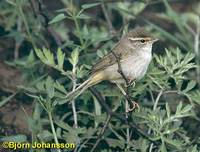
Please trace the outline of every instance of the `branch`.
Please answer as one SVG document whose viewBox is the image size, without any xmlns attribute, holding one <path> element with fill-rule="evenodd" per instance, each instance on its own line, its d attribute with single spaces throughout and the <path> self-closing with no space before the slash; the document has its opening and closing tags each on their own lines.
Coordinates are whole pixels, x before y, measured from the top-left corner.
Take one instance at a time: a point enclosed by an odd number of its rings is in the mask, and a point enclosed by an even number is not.
<svg viewBox="0 0 200 152">
<path fill-rule="evenodd" d="M 56 42 L 57 46 L 61 46 L 62 44 L 62 40 L 61 36 L 57 33 L 50 27 L 48 23 L 49 23 L 50 20 L 48 16 L 45 12 L 43 7 L 42 4 L 41 0 L 31 0 L 30 2 L 32 7 L 34 16 L 37 17 L 42 16 L 44 18 L 44 22 L 42 24 L 46 30 L 49 35 L 51 35 L 55 42 Z"/>
<path fill-rule="evenodd" d="M 20 40 L 15 40 L 14 56 L 14 59 L 18 59 L 19 55 L 19 51 L 21 44 L 23 40 L 18 41 Z M 17 21 L 17 32 L 21 33 L 22 31 L 22 23 L 20 18 L 18 16 Z"/>
<path fill-rule="evenodd" d="M 121 75 L 124 80 L 126 85 L 125 84 L 126 88 L 125 93 L 124 95 L 126 99 L 125 108 L 126 114 L 125 118 L 125 122 L 128 126 L 128 112 L 135 108 L 135 104 L 137 103 L 133 103 L 130 95 L 129 93 L 130 93 L 131 86 L 133 81 L 128 80 L 122 70 L 120 59 L 120 55 L 118 56 L 116 55 L 114 51 L 111 50 L 111 51 L 115 58 L 117 62 L 118 66 L 118 71 Z M 127 135 L 127 140 L 126 140 L 127 142 L 127 146 L 130 140 L 130 131 L 128 127 L 126 131 Z M 133 106 L 131 109 L 130 106 L 131 105 L 133 104 Z M 122 88 L 123 91 L 124 93 L 124 91 Z M 121 88 L 123 87 L 119 87 Z"/>
<path fill-rule="evenodd" d="M 78 122 L 77 117 L 76 106 L 75 101 L 73 98 L 71 102 L 72 104 L 72 108 L 74 120 L 74 128 L 76 128 L 77 130 L 78 126 Z M 73 64 L 73 70 L 72 68 L 73 77 L 73 81 L 72 79 L 73 83 L 73 86 L 72 90 L 73 92 L 76 88 L 76 84 L 77 86 L 76 81 L 76 65 Z"/>
<path fill-rule="evenodd" d="M 154 103 L 153 110 L 154 112 L 157 108 L 158 102 L 159 101 L 161 96 L 162 96 L 163 92 L 163 90 L 161 90 L 157 96 L 157 97 Z"/>
<path fill-rule="evenodd" d="M 125 86 L 126 88 L 125 93 L 126 93 L 125 97 L 127 101 L 131 104 L 132 104 L 132 100 L 130 94 L 131 85 L 133 84 L 133 81 L 128 80 L 122 70 L 120 59 L 120 55 L 115 55 L 117 54 L 113 51 L 111 51 L 115 58 L 117 62 L 118 66 L 118 71 L 121 75 L 125 82 Z"/>
<path fill-rule="evenodd" d="M 107 128 L 109 123 L 111 119 L 111 115 L 109 114 L 107 117 L 106 121 L 100 133 L 97 138 L 97 140 L 93 147 L 92 146 L 91 152 L 94 152 L 95 150 L 95 149 L 101 140 L 105 132 L 106 128 Z"/>
<path fill-rule="evenodd" d="M 200 36 L 200 26 L 199 28 L 200 24 L 200 16 L 198 22 L 197 26 L 196 33 L 194 37 L 194 50 L 196 54 L 196 63 L 198 66 L 196 70 L 197 70 L 197 80 L 199 87 L 200 85 L 200 58 L 199 60 L 200 55 L 199 44 L 200 44 L 199 40 Z"/>
<path fill-rule="evenodd" d="M 157 109 L 158 102 L 160 100 L 160 98 L 162 95 L 163 94 L 163 90 L 160 90 L 159 94 L 157 95 L 155 102 L 154 102 L 153 111 L 155 111 Z M 154 143 L 151 143 L 150 148 L 149 148 L 149 152 L 151 152 L 153 148 L 154 145 Z M 148 134 L 150 134 L 152 130 L 151 130 L 151 128 L 148 129 Z M 153 99 L 155 99 L 153 98 Z M 154 100 L 153 100 L 154 101 Z"/>
<path fill-rule="evenodd" d="M 109 16 L 104 3 L 104 0 L 101 0 L 101 5 L 103 13 L 108 24 L 110 33 L 113 35 L 115 35 L 116 32 L 109 17 Z"/>
<path fill-rule="evenodd" d="M 50 123 L 52 132 L 53 134 L 54 140 L 57 145 L 59 145 L 59 144 L 56 132 L 55 127 L 53 123 L 53 121 L 51 111 L 49 113 L 47 110 L 48 114 Z M 61 151 L 58 147 L 57 152 L 61 152 Z"/>
<path fill-rule="evenodd" d="M 122 77 L 125 81 L 126 85 L 128 85 L 129 81 L 128 80 L 124 74 L 122 70 L 120 59 L 121 59 L 121 53 L 120 55 L 116 55 L 116 53 L 112 51 L 111 51 L 115 58 L 117 62 L 118 66 L 118 71 L 121 75 Z"/>
<path fill-rule="evenodd" d="M 102 96 L 94 87 L 90 87 L 89 89 L 96 98 L 101 105 L 101 106 L 105 108 L 105 109 L 109 116 L 110 115 L 112 117 L 118 118 L 120 120 L 126 123 L 126 121 L 128 125 L 132 128 L 137 130 L 140 135 L 146 139 L 150 140 L 152 142 L 156 145 L 158 145 L 158 143 L 156 141 L 152 140 L 152 138 L 138 126 L 135 122 L 131 120 L 127 120 L 126 116 L 123 114 L 114 112 L 111 110 Z"/>
</svg>

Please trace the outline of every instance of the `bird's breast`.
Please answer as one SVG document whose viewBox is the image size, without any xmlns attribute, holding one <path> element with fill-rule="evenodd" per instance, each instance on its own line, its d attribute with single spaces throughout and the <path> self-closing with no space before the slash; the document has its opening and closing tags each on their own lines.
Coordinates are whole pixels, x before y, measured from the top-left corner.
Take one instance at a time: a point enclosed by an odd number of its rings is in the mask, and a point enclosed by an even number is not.
<svg viewBox="0 0 200 152">
<path fill-rule="evenodd" d="M 151 53 L 148 52 L 144 53 L 143 51 L 143 54 L 137 54 L 131 55 L 126 58 L 122 59 L 120 63 L 121 64 L 121 68 L 123 72 L 123 73 L 128 79 L 133 80 L 142 78 L 145 74 L 147 70 L 147 69 L 152 57 Z M 125 82 L 124 81 L 121 75 L 118 71 L 119 68 L 117 63 L 113 65 L 108 67 L 104 70 L 105 75 L 107 76 L 107 80 L 123 82 Z"/>
<path fill-rule="evenodd" d="M 138 79 L 142 78 L 145 74 L 147 70 L 152 57 L 151 53 L 147 52 L 141 52 L 143 53 L 136 55 L 138 56 L 131 56 L 127 58 L 127 59 L 122 62 L 122 69 L 124 73 L 127 77 L 127 78 L 132 79 Z"/>
</svg>

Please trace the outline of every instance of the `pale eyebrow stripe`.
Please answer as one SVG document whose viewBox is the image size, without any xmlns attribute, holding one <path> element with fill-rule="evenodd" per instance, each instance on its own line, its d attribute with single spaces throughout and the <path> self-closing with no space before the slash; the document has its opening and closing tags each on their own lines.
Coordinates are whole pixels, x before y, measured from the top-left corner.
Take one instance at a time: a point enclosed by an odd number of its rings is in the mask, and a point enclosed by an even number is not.
<svg viewBox="0 0 200 152">
<path fill-rule="evenodd" d="M 127 39 L 135 41 L 140 40 L 144 40 L 142 39 L 148 40 L 152 39 L 148 37 L 144 38 L 132 38 L 130 37 Z"/>
</svg>

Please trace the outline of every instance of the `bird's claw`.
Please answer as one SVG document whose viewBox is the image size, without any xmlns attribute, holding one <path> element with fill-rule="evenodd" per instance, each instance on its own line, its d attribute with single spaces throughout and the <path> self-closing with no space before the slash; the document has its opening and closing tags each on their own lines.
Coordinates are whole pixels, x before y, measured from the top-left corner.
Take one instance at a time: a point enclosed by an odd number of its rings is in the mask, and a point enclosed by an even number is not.
<svg viewBox="0 0 200 152">
<path fill-rule="evenodd" d="M 128 85 L 127 83 L 125 87 L 129 87 L 133 85 L 134 88 L 135 84 L 135 81 L 131 79 L 128 79 Z"/>
<path fill-rule="evenodd" d="M 139 112 L 140 108 L 140 107 L 138 103 L 134 101 L 131 101 L 131 105 L 133 106 L 130 106 L 130 104 L 127 110 L 129 112 L 133 111 L 136 107 L 137 108 Z"/>
</svg>

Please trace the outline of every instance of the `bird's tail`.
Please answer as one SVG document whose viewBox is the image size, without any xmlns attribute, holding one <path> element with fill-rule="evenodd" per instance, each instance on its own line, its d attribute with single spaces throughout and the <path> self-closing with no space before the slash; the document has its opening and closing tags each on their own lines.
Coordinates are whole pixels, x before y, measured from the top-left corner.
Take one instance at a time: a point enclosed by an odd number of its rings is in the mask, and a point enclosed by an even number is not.
<svg viewBox="0 0 200 152">
<path fill-rule="evenodd" d="M 67 101 L 69 101 L 75 98 L 76 98 L 81 94 L 88 88 L 100 82 L 104 79 L 104 76 L 102 72 L 98 72 L 92 75 L 85 81 L 73 91 L 68 94 L 67 93 L 66 99 L 67 97 Z"/>
</svg>

